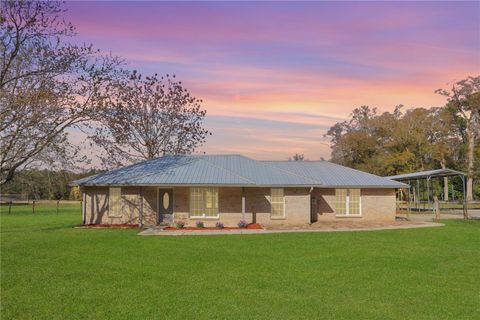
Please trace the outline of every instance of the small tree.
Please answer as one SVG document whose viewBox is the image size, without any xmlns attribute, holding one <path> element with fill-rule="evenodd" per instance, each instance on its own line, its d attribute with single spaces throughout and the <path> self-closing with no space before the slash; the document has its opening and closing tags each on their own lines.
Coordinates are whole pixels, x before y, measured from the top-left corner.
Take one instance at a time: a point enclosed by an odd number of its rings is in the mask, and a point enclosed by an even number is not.
<svg viewBox="0 0 480 320">
<path fill-rule="evenodd" d="M 205 142 L 206 136 L 211 133 L 202 126 L 206 111 L 201 108 L 202 101 L 190 95 L 180 82 L 175 81 L 175 76 L 169 76 L 158 78 L 157 75 L 143 78 L 138 72 L 134 71 L 130 74 L 129 78 L 112 88 L 114 93 L 111 97 L 102 113 L 100 125 L 90 138 L 106 152 L 100 159 L 106 167 L 115 167 L 142 160 L 151 159 L 168 154 L 188 154 L 193 152 Z"/>
<path fill-rule="evenodd" d="M 78 200 L 76 201 L 82 200 L 82 194 L 80 188 L 77 186 L 75 186 L 70 189 L 69 198 L 69 200 Z"/>
</svg>

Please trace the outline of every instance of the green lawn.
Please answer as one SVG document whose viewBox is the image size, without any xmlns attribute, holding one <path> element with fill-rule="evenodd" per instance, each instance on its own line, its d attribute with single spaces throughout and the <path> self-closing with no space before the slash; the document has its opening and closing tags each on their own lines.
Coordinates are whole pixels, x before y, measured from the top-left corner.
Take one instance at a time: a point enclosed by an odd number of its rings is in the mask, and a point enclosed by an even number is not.
<svg viewBox="0 0 480 320">
<path fill-rule="evenodd" d="M 10 216 L 2 206 L 1 227 L 1 319 L 258 319 L 312 319 L 316 318 L 363 319 L 480 319 L 480 221 L 446 221 L 447 226 L 440 228 L 362 232 L 316 233 L 181 237 L 139 237 L 136 230 L 78 229 L 71 228 L 80 222 L 80 205 L 64 205 L 59 215 L 55 215 L 55 206 L 37 206 L 36 215 L 31 215 L 31 206 L 15 207 Z"/>
</svg>

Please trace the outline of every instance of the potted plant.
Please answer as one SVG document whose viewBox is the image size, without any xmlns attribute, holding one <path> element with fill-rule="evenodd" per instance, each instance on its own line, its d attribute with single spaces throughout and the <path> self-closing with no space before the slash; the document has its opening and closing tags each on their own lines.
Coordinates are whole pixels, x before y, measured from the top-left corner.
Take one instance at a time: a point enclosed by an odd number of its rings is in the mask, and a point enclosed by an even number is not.
<svg viewBox="0 0 480 320">
<path fill-rule="evenodd" d="M 196 227 L 199 228 L 204 228 L 204 222 L 202 221 L 196 221 Z"/>
<path fill-rule="evenodd" d="M 223 222 L 217 221 L 219 222 L 216 222 L 215 226 L 217 227 L 215 228 L 223 229 L 225 226 Z"/>
</svg>

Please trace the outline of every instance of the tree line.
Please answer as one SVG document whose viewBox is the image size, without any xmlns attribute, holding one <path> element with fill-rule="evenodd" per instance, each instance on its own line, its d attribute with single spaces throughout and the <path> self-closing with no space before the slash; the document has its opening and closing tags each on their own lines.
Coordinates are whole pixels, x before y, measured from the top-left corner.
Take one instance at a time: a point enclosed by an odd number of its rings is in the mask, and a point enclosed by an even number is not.
<svg viewBox="0 0 480 320">
<path fill-rule="evenodd" d="M 480 76 L 475 76 L 455 83 L 450 90 L 440 89 L 435 92 L 444 95 L 447 99 L 445 106 L 430 109 L 422 108 L 405 109 L 402 105 L 397 106 L 393 112 L 379 113 L 377 109 L 365 106 L 354 109 L 349 120 L 337 123 L 329 129 L 326 135 L 331 140 L 332 146 L 331 160 L 337 163 L 382 176 L 386 176 L 433 169 L 449 168 L 467 172 L 467 199 L 472 200 L 474 195 L 480 197 L 480 186 L 478 182 L 480 175 L 480 148 L 478 141 L 480 134 L 479 120 L 480 104 Z"/>
<path fill-rule="evenodd" d="M 36 200 L 40 199 L 61 200 L 81 200 L 81 194 L 77 187 L 70 187 L 69 184 L 74 180 L 80 179 L 84 177 L 100 173 L 100 171 L 94 170 L 88 170 L 80 173 L 63 170 L 33 169 L 20 170 L 11 181 L 2 187 L 2 193 L 6 195 L 18 195 L 18 200 Z"/>
<path fill-rule="evenodd" d="M 77 129 L 86 134 L 91 145 L 102 151 L 98 154 L 104 168 L 112 168 L 144 159 L 151 159 L 162 155 L 191 153 L 204 143 L 210 132 L 202 126 L 206 112 L 202 107 L 202 100 L 195 98 L 174 76 L 142 75 L 136 71 L 127 69 L 126 61 L 121 57 L 101 52 L 91 44 L 75 45 L 75 26 L 65 20 L 63 3 L 54 1 L 7 1 L 0 1 L 0 186 L 4 188 L 7 183 L 12 181 L 18 172 L 33 168 L 47 168 L 51 171 L 74 172 L 79 170 L 91 161 L 91 157 L 81 156 L 81 148 L 70 141 L 69 129 Z M 37 171 L 24 171 L 25 176 Z"/>
</svg>

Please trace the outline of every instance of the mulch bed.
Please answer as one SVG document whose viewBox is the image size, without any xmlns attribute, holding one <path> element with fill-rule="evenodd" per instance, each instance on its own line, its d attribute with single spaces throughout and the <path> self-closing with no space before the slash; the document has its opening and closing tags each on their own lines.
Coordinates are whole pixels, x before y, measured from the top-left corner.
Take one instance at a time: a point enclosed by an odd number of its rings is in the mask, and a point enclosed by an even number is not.
<svg viewBox="0 0 480 320">
<path fill-rule="evenodd" d="M 205 227 L 201 228 L 197 227 L 183 227 L 185 228 L 168 227 L 164 228 L 163 230 L 169 231 L 188 230 L 230 230 L 249 229 L 259 230 L 263 229 L 261 225 L 257 223 L 253 224 L 254 223 L 247 225 L 247 227 L 246 228 L 232 227 L 216 228 L 218 227 Z"/>
<path fill-rule="evenodd" d="M 78 225 L 77 228 L 139 228 L 138 224 L 80 224 L 82 225 Z"/>
</svg>

